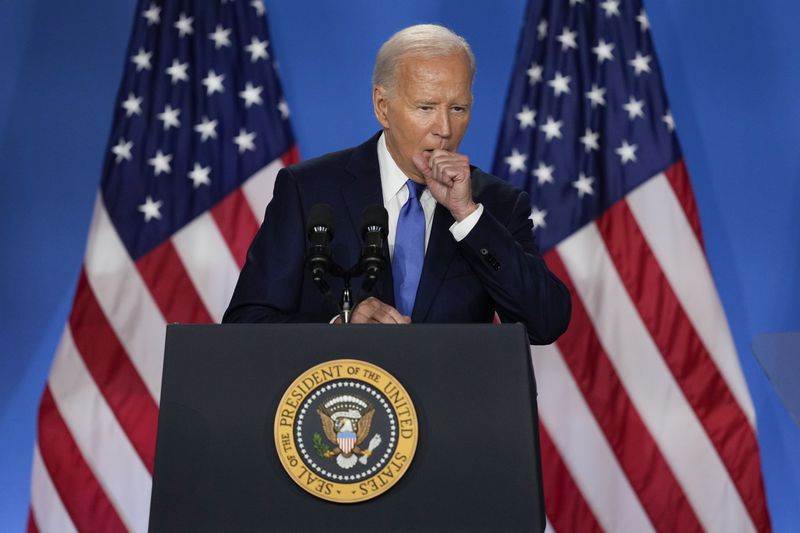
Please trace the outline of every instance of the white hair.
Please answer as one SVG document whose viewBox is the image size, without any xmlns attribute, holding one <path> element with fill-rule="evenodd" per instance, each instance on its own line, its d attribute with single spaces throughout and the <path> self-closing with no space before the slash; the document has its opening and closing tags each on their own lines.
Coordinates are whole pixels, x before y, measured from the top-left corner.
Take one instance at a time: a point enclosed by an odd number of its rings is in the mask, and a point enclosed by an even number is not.
<svg viewBox="0 0 800 533">
<path fill-rule="evenodd" d="M 448 56 L 459 53 L 463 53 L 468 63 L 470 74 L 470 84 L 474 78 L 476 67 L 475 58 L 469 45 L 463 37 L 440 25 L 428 24 L 421 24 L 406 28 L 397 32 L 381 46 L 376 59 L 373 72 L 373 86 L 379 86 L 385 89 L 389 95 L 393 95 L 397 84 L 396 75 L 398 66 L 401 60 L 409 56 L 425 58 Z"/>
</svg>

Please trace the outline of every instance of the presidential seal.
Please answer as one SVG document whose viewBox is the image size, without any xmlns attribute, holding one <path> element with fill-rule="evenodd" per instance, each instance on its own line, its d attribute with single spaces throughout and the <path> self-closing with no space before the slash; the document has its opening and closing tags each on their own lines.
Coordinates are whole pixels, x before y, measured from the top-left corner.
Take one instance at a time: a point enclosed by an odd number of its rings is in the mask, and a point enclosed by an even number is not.
<svg viewBox="0 0 800 533">
<path fill-rule="evenodd" d="M 355 503 L 373 498 L 390 489 L 407 471 L 415 453 L 418 437 L 418 424 L 415 409 L 407 392 L 393 376 L 377 366 L 359 360 L 341 359 L 317 365 L 299 376 L 289 387 L 281 399 L 274 421 L 275 444 L 281 463 L 295 483 L 314 496 L 338 503 Z"/>
</svg>

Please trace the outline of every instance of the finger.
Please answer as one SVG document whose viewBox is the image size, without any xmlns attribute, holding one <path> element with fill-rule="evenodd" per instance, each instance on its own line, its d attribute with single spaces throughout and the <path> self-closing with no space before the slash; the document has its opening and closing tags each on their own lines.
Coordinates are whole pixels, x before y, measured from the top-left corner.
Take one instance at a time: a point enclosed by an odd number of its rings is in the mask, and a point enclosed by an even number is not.
<svg viewBox="0 0 800 533">
<path fill-rule="evenodd" d="M 377 310 L 379 305 L 383 305 L 380 301 L 373 297 L 370 297 L 359 303 L 354 309 L 351 318 L 351 323 L 369 323 L 373 321 L 373 316 Z"/>
<path fill-rule="evenodd" d="M 430 175 L 432 171 L 430 164 L 430 154 L 426 152 L 421 153 L 423 154 L 414 154 L 412 157 L 412 161 L 417 168 L 418 171 L 427 179 Z"/>
<path fill-rule="evenodd" d="M 402 314 L 395 308 L 391 306 L 384 304 L 380 310 L 380 316 L 382 323 L 393 324 L 401 324 L 406 323 L 410 319 Z"/>
</svg>

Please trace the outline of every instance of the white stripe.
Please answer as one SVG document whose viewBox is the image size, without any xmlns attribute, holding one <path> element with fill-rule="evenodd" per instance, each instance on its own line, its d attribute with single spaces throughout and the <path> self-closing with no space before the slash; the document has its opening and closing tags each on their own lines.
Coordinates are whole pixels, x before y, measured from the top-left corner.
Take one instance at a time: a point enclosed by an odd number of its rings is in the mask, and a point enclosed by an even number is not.
<svg viewBox="0 0 800 533">
<path fill-rule="evenodd" d="M 98 194 L 88 240 L 85 263 L 88 280 L 96 298 L 111 326 L 154 399 L 159 403 L 165 333 L 165 320 L 130 257 L 108 215 L 100 194 Z"/>
<path fill-rule="evenodd" d="M 93 380 L 75 346 L 69 326 L 67 326 L 58 347 L 49 378 L 49 386 L 58 409 L 78 448 L 123 522 L 129 530 L 143 532 L 147 530 L 152 481 L 149 473 Z"/>
<path fill-rule="evenodd" d="M 243 184 L 242 189 L 246 199 L 251 208 L 256 219 L 260 225 L 263 221 L 267 204 L 271 201 L 276 177 L 279 170 L 284 167 L 282 160 L 279 158 L 258 171 Z"/>
<path fill-rule="evenodd" d="M 559 351 L 554 345 L 531 348 L 538 391 L 539 416 L 587 503 L 603 529 L 607 531 L 632 531 L 641 532 L 652 531 L 653 527 L 627 477 L 623 471 Z"/>
<path fill-rule="evenodd" d="M 729 327 L 712 278 L 705 255 L 678 199 L 664 174 L 660 174 L 629 194 L 627 201 L 646 239 L 676 295 L 693 324 L 700 338 L 750 422 L 751 426 L 755 427 L 755 417 L 754 408 L 741 369 Z"/>
<path fill-rule="evenodd" d="M 239 275 L 239 268 L 215 221 L 209 212 L 205 212 L 172 236 L 172 242 L 199 296 L 214 321 L 220 322 L 229 302 Z"/>
<path fill-rule="evenodd" d="M 31 483 L 31 506 L 37 528 L 42 533 L 56 532 L 63 533 L 69 533 L 77 531 L 60 498 L 41 457 L 41 453 L 37 442 L 34 448 Z"/>
<path fill-rule="evenodd" d="M 607 354 L 636 408 L 690 501 L 702 525 L 707 530 L 725 532 L 754 530 L 754 526 L 721 460 L 654 343 L 629 297 L 608 254 L 596 225 L 592 222 L 561 243 L 557 248 Z"/>
</svg>

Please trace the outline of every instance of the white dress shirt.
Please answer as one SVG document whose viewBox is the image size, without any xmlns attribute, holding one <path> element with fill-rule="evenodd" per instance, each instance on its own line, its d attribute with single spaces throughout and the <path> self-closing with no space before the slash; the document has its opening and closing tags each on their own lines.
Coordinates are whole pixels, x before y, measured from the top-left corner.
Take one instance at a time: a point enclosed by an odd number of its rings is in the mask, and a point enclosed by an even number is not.
<svg viewBox="0 0 800 533">
<path fill-rule="evenodd" d="M 381 134 L 377 144 L 377 152 L 381 178 L 382 193 L 385 207 L 388 213 L 388 242 L 390 257 L 393 257 L 396 228 L 401 209 L 408 199 L 409 193 L 406 184 L 408 178 L 398 166 L 387 149 L 385 138 L 385 134 Z M 478 221 L 483 211 L 483 205 L 478 203 L 478 208 L 461 222 L 455 221 L 449 229 L 454 238 L 459 241 L 466 237 Z M 427 251 L 435 209 L 437 202 L 426 187 L 419 198 L 425 217 L 425 248 Z"/>
</svg>

